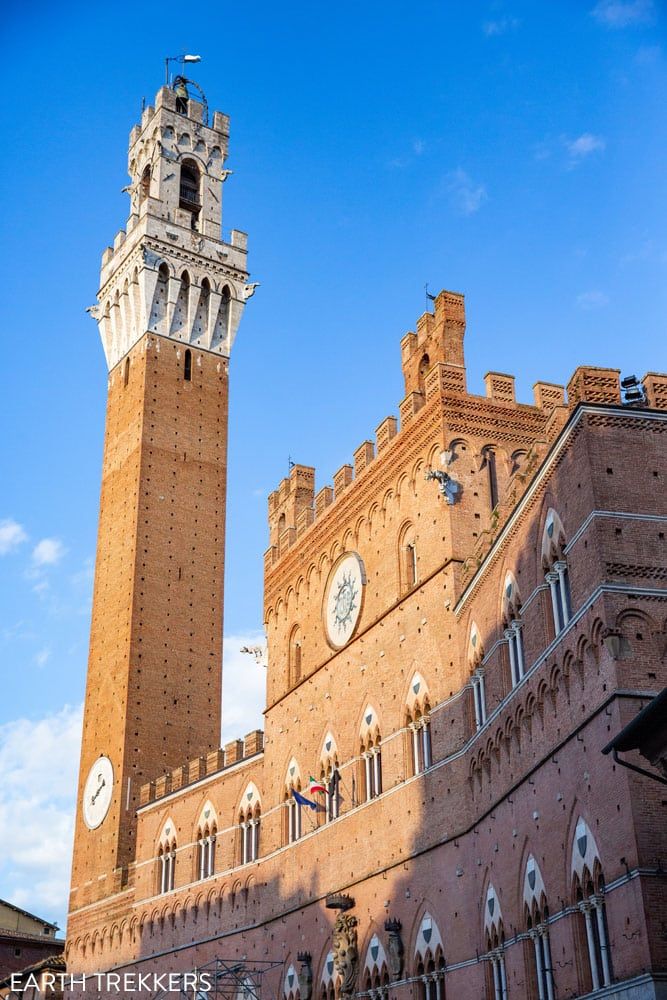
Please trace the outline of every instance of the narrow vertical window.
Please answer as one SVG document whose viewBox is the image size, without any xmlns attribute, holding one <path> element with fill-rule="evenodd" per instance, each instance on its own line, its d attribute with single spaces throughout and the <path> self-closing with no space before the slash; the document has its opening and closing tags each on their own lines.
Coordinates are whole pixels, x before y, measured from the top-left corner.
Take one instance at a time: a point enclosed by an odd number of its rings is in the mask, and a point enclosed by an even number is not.
<svg viewBox="0 0 667 1000">
<path fill-rule="evenodd" d="M 409 542 L 406 547 L 406 570 L 407 584 L 409 588 L 413 587 L 417 581 L 417 568 L 416 547 L 414 542 Z"/>
<path fill-rule="evenodd" d="M 494 510 L 498 503 L 498 486 L 497 479 L 496 456 L 494 451 L 488 450 L 486 454 L 489 484 L 489 494 L 491 511 Z"/>
<path fill-rule="evenodd" d="M 144 202 L 148 198 L 150 193 L 151 173 L 150 165 L 147 165 L 142 174 L 140 182 L 139 197 L 140 204 Z"/>
<path fill-rule="evenodd" d="M 130 361 L 129 357 L 126 357 L 124 365 L 124 374 L 123 379 L 124 383 L 124 387 L 127 387 L 129 381 L 130 365 Z"/>
<path fill-rule="evenodd" d="M 192 375 L 192 361 L 191 350 L 187 349 L 185 352 L 184 365 L 184 381 L 191 381 Z"/>
</svg>

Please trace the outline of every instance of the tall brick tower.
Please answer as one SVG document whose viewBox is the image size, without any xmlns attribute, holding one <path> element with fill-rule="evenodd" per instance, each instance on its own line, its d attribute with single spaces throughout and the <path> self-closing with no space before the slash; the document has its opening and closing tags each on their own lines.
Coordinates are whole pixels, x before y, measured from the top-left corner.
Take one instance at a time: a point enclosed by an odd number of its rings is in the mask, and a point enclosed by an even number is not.
<svg viewBox="0 0 667 1000">
<path fill-rule="evenodd" d="M 98 304 L 94 308 L 109 369 L 107 411 L 99 528 L 72 877 L 71 912 L 122 887 L 134 856 L 135 813 L 140 785 L 173 767 L 219 746 L 221 705 L 223 585 L 225 526 L 229 356 L 245 301 L 255 288 L 247 283 L 245 233 L 232 230 L 229 244 L 222 240 L 222 194 L 228 145 L 228 117 L 215 111 L 209 123 L 207 105 L 165 86 L 130 134 L 129 161 L 131 212 L 126 228 L 103 254 Z"/>
</svg>

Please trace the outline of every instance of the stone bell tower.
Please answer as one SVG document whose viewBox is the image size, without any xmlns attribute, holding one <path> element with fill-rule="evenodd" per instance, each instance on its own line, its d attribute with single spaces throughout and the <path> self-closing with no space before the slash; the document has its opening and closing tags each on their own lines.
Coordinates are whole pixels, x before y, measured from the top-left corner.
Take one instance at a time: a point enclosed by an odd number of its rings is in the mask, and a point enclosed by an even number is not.
<svg viewBox="0 0 667 1000">
<path fill-rule="evenodd" d="M 164 86 L 129 136 L 130 213 L 126 227 L 103 254 L 98 304 L 90 310 L 97 320 L 109 370 L 102 485 L 70 905 L 71 913 L 122 888 L 134 855 L 135 814 L 140 784 L 219 746 L 221 713 L 223 584 L 225 528 L 229 356 L 243 309 L 255 286 L 247 284 L 245 233 L 232 230 L 229 243 L 222 240 L 222 198 L 230 119 L 216 111 L 210 122 L 206 105 Z"/>
</svg>

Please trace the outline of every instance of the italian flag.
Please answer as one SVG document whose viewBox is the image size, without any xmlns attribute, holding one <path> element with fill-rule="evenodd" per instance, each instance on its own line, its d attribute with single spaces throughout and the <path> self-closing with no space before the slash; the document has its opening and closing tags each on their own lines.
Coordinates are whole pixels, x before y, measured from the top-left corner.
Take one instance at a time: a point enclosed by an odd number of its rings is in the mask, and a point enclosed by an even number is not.
<svg viewBox="0 0 667 1000">
<path fill-rule="evenodd" d="M 312 794 L 316 792 L 326 792 L 326 786 L 319 781 L 318 781 L 310 774 L 309 785 L 309 794 Z"/>
</svg>

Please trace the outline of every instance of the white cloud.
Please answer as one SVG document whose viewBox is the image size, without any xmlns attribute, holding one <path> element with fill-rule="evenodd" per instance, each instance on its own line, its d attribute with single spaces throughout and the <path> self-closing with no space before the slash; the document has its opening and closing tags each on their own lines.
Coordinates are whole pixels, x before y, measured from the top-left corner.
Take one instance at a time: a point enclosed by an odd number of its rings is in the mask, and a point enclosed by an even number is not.
<svg viewBox="0 0 667 1000">
<path fill-rule="evenodd" d="M 22 526 L 11 518 L 0 520 L 0 555 L 4 555 L 9 553 L 16 548 L 23 542 L 27 540 L 27 535 Z"/>
<path fill-rule="evenodd" d="M 476 213 L 488 198 L 485 185 L 474 181 L 463 168 L 459 168 L 449 173 L 445 179 L 445 186 L 450 196 L 455 209 L 462 215 L 470 215 Z"/>
<path fill-rule="evenodd" d="M 487 37 L 492 37 L 502 35 L 515 30 L 522 24 L 519 18 L 506 16 L 498 19 L 486 21 L 482 23 L 482 30 Z"/>
<path fill-rule="evenodd" d="M 56 565 L 66 553 L 66 549 L 60 540 L 52 538 L 45 538 L 38 542 L 34 548 L 32 554 L 32 561 L 34 566 L 38 567 Z"/>
<path fill-rule="evenodd" d="M 83 706 L 65 706 L 61 711 L 36 720 L 21 718 L 0 726 L 0 882 L 6 899 L 63 925 L 67 908 Z M 259 632 L 226 636 L 224 641 L 223 696 L 223 743 L 263 726 L 262 712 L 266 701 L 266 667 L 257 664 L 254 657 L 240 652 L 242 646 L 264 645 L 264 635 Z M 49 654 L 44 648 L 37 656 Z"/>
<path fill-rule="evenodd" d="M 600 290 L 591 290 L 579 294 L 576 299 L 576 304 L 583 310 L 589 311 L 602 308 L 608 304 L 609 300 L 608 296 Z"/>
<path fill-rule="evenodd" d="M 41 668 L 45 666 L 51 656 L 51 651 L 48 647 L 44 647 L 34 656 L 34 661 L 37 666 Z"/>
<path fill-rule="evenodd" d="M 81 732 L 82 708 L 66 706 L 60 711 L 35 721 L 22 718 L 0 726 L 0 773 L 2 777 L 0 788 L 0 879 L 5 897 L 17 904 L 63 924 L 67 906 Z"/>
<path fill-rule="evenodd" d="M 224 638 L 223 647 L 223 658 L 222 745 L 235 738 L 242 737 L 253 729 L 264 728 L 262 712 L 266 704 L 266 668 L 256 662 L 254 656 L 240 652 L 241 648 L 265 644 L 264 634 L 258 631 L 254 633 L 229 635 Z"/>
<path fill-rule="evenodd" d="M 576 165 L 595 152 L 603 152 L 606 146 L 606 142 L 603 137 L 587 132 L 582 134 L 574 139 L 569 139 L 565 138 L 564 141 L 572 165 Z"/>
<path fill-rule="evenodd" d="M 654 20 L 655 8 L 653 0 L 599 0 L 590 13 L 595 19 L 606 27 L 614 29 L 624 28 L 630 26 L 650 23 Z"/>
</svg>

